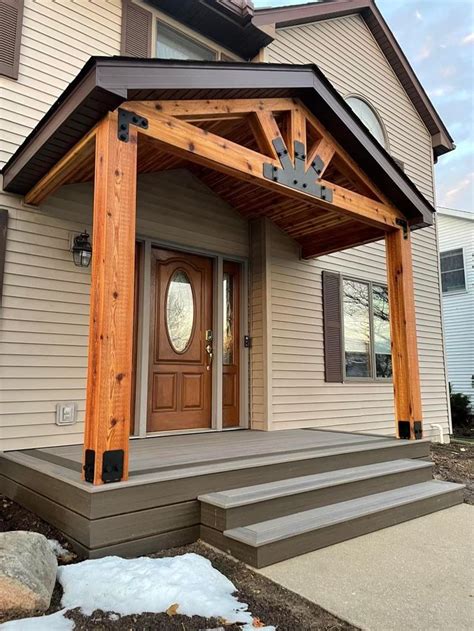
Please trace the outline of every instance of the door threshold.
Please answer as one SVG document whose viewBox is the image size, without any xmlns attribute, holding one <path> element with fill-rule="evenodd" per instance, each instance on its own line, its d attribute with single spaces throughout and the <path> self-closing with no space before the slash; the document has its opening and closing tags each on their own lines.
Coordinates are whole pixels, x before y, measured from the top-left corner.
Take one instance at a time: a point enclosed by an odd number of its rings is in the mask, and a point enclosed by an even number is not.
<svg viewBox="0 0 474 631">
<path fill-rule="evenodd" d="M 201 434 L 206 433 L 219 433 L 231 431 L 235 431 L 248 430 L 249 428 L 241 426 L 237 426 L 239 427 L 234 427 L 218 429 L 212 428 L 195 429 L 167 431 L 148 432 L 143 436 L 134 435 L 129 437 L 132 439 L 159 437 L 181 435 Z"/>
</svg>

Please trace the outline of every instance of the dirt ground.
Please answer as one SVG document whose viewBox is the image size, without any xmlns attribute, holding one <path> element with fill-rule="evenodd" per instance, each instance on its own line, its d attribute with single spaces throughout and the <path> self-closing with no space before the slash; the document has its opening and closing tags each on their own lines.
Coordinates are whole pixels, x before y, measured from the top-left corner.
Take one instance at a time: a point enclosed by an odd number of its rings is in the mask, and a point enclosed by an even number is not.
<svg viewBox="0 0 474 631">
<path fill-rule="evenodd" d="M 438 479 L 459 483 L 466 485 L 464 492 L 464 502 L 473 505 L 474 503 L 474 445 L 455 443 L 451 443 L 446 445 L 434 444 L 431 447 L 431 457 L 434 463 L 434 477 Z"/>
<path fill-rule="evenodd" d="M 238 600 L 248 603 L 255 621 L 256 629 L 264 624 L 277 626 L 278 631 L 357 631 L 357 628 L 337 618 L 317 605 L 257 574 L 242 563 L 235 561 L 200 542 L 188 546 L 162 551 L 152 556 L 156 558 L 194 552 L 208 558 L 214 566 L 231 580 L 236 587 Z M 100 631 L 189 631 L 217 629 L 227 631 L 239 631 L 243 626 L 236 624 L 225 624 L 224 620 L 176 615 L 170 617 L 165 613 L 157 614 L 147 613 L 116 618 L 111 612 L 96 611 L 90 616 L 83 616 L 77 608 L 65 614 L 75 622 L 75 631 L 95 630 Z M 21 530 L 32 530 L 59 541 L 65 548 L 71 548 L 62 534 L 30 512 L 9 499 L 2 497 L 0 501 L 0 531 Z M 62 587 L 57 582 L 50 607 L 46 614 L 53 613 L 61 609 Z M 0 623 L 20 616 L 2 616 L 0 611 Z M 73 563 L 82 560 L 76 557 Z"/>
</svg>

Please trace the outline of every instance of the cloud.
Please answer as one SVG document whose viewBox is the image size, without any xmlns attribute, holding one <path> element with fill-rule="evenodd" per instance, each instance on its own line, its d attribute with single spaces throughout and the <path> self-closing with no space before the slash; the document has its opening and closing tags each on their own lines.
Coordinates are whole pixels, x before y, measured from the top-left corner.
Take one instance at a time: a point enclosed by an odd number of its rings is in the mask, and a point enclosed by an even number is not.
<svg viewBox="0 0 474 631">
<path fill-rule="evenodd" d="M 421 12 L 417 9 L 416 8 L 415 14 L 416 18 L 421 21 L 423 18 Z"/>
<path fill-rule="evenodd" d="M 460 195 L 462 193 L 471 186 L 474 180 L 474 172 L 469 173 L 459 181 L 450 189 L 446 191 L 444 195 L 441 195 L 445 202 L 446 203 L 455 204 L 457 199 Z"/>
<path fill-rule="evenodd" d="M 463 38 L 461 43 L 464 45 L 470 44 L 474 43 L 474 32 L 471 32 L 471 33 Z"/>
<path fill-rule="evenodd" d="M 416 61 L 422 61 L 427 59 L 431 56 L 432 52 L 432 46 L 430 42 L 428 43 L 429 42 L 425 43 L 416 56 Z"/>
</svg>

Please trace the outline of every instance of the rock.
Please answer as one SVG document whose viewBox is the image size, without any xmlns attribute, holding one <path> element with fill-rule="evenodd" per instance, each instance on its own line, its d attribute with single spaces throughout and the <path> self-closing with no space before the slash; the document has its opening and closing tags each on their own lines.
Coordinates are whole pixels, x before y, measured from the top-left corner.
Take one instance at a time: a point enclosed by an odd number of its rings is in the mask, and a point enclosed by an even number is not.
<svg viewBox="0 0 474 631">
<path fill-rule="evenodd" d="M 23 612 L 44 611 L 48 609 L 55 583 L 57 568 L 57 560 L 46 537 L 38 533 L 25 531 L 13 531 L 0 534 L 0 611 L 14 611 Z"/>
</svg>

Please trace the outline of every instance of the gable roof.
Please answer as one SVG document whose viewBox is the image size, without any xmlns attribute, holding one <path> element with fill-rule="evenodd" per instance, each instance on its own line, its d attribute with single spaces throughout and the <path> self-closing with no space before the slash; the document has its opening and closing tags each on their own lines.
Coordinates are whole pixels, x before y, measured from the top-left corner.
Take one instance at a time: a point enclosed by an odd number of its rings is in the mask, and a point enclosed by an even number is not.
<svg viewBox="0 0 474 631">
<path fill-rule="evenodd" d="M 260 26 L 274 25 L 278 28 L 314 22 L 322 20 L 356 14 L 360 15 L 365 22 L 412 102 L 432 137 L 432 142 L 435 158 L 454 149 L 453 140 L 439 115 L 434 107 L 392 32 L 375 4 L 374 0 L 322 0 L 321 2 L 255 10 L 253 21 L 255 25 Z"/>
<path fill-rule="evenodd" d="M 405 174 L 387 152 L 374 138 L 319 69 L 313 65 L 306 65 L 176 61 L 119 57 L 92 57 L 2 169 L 4 190 L 24 195 L 109 111 L 114 110 L 126 101 L 153 100 L 260 98 L 285 97 L 301 99 L 305 104 L 388 198 L 403 212 L 413 225 L 420 226 L 431 225 L 434 208 Z"/>
</svg>

